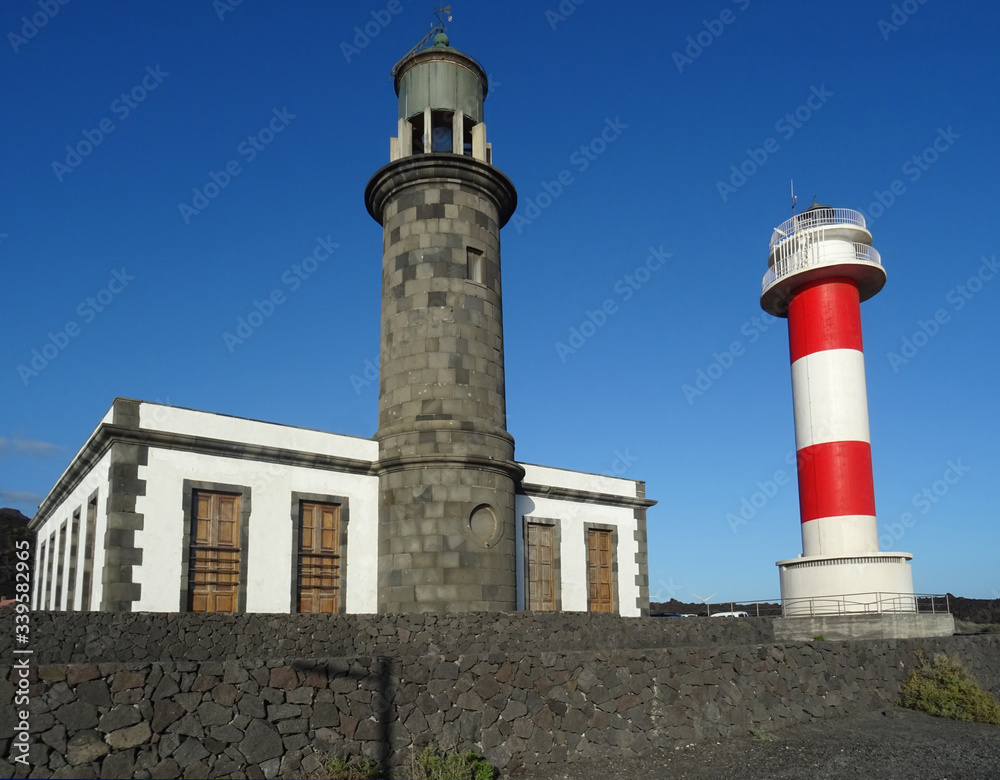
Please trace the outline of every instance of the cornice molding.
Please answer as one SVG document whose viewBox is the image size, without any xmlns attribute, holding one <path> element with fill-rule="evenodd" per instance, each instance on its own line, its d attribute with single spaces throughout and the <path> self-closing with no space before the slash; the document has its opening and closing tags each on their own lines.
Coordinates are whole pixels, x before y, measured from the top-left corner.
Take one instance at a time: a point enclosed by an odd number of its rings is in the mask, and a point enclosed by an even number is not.
<svg viewBox="0 0 1000 780">
<path fill-rule="evenodd" d="M 531 497 L 535 497 L 577 501 L 578 502 L 632 508 L 647 508 L 655 505 L 657 501 L 644 498 L 624 496 L 599 492 L 529 483 L 523 483 L 518 486 L 517 493 Z"/>
</svg>

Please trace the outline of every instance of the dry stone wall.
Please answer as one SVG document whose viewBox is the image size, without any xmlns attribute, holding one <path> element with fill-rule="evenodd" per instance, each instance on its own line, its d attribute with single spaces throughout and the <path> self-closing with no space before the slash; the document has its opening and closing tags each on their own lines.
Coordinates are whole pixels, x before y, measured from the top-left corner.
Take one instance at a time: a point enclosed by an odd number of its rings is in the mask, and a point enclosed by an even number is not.
<svg viewBox="0 0 1000 780">
<path fill-rule="evenodd" d="M 425 652 L 344 657 L 221 658 L 196 661 L 123 661 L 47 663 L 31 667 L 28 725 L 30 771 L 9 761 L 19 725 L 14 707 L 0 708 L 0 777 L 292 777 L 310 774 L 326 753 L 365 755 L 397 770 L 406 765 L 410 749 L 433 742 L 447 748 L 476 749 L 507 773 L 522 764 L 571 761 L 586 756 L 642 753 L 647 747 L 730 737 L 756 726 L 771 728 L 802 720 L 880 708 L 893 703 L 899 683 L 920 652 L 947 652 L 962 658 L 984 685 L 1000 693 L 1000 636 L 913 640 L 763 644 L 702 644 L 604 650 L 559 648 L 523 651 L 494 648 L 468 653 Z M 0 702 L 13 701 L 17 672 L 0 666 Z M 628 633 L 634 621 L 620 621 L 620 633 Z M 583 634 L 589 621 L 576 615 Z"/>
<path fill-rule="evenodd" d="M 31 645 L 38 663 L 229 660 L 252 658 L 291 658 L 381 655 L 394 657 L 432 653 L 486 653 L 494 651 L 537 653 L 555 650 L 613 650 L 676 645 L 751 644 L 773 641 L 774 633 L 771 619 L 623 618 L 612 615 L 580 613 L 486 612 L 459 614 L 230 615 L 182 613 L 43 613 L 32 614 Z M 15 632 L 3 630 L 4 618 L 0 615 L 0 659 L 11 657 Z"/>
</svg>

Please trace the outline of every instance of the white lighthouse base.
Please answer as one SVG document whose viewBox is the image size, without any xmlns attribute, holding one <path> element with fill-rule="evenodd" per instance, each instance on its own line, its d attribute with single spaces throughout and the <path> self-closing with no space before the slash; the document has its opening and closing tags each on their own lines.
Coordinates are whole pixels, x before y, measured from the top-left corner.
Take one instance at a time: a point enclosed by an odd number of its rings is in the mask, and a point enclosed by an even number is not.
<svg viewBox="0 0 1000 780">
<path fill-rule="evenodd" d="M 910 553 L 898 552 L 877 552 L 858 556 L 803 556 L 778 562 L 783 613 L 784 617 L 853 614 L 917 613 L 917 602 L 914 596 Z"/>
</svg>

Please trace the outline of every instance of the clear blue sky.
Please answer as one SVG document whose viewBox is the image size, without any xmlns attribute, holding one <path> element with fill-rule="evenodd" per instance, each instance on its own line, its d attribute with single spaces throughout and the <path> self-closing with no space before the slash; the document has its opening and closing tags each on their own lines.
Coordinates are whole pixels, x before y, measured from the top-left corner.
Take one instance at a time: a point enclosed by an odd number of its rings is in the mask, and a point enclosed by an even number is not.
<svg viewBox="0 0 1000 780">
<path fill-rule="evenodd" d="M 865 211 L 889 277 L 884 291 L 862 307 L 878 515 L 888 549 L 912 551 L 916 590 L 1000 597 L 997 400 L 1000 276 L 983 258 L 997 258 L 1000 62 L 996 41 L 1000 11 L 989 2 L 634 2 L 525 3 L 453 3 L 452 43 L 481 61 L 492 79 L 485 114 L 495 162 L 519 188 L 519 216 L 502 231 L 508 420 L 519 460 L 580 470 L 642 478 L 659 504 L 648 512 L 652 598 L 764 598 L 779 593 L 775 561 L 801 553 L 796 483 L 768 486 L 794 446 L 786 325 L 763 320 L 758 301 L 771 228 L 790 216 L 789 179 L 804 209 L 812 200 Z M 362 436 L 376 430 L 377 382 L 361 385 L 378 352 L 381 230 L 363 208 L 363 186 L 387 160 L 397 114 L 389 69 L 429 29 L 431 3 L 241 2 L 102 3 L 72 0 L 51 17 L 36 0 L 8 0 L 0 9 L 5 115 L 0 250 L 5 289 L 0 357 L 0 502 L 31 514 L 117 395 Z M 276 288 L 287 299 L 240 345 L 223 338 Z M 295 288 L 282 278 L 314 250 L 318 237 L 340 246 Z M 613 312 L 581 342 L 570 335 L 609 299 Z M 238 172 L 208 201 L 194 199 L 231 160 Z M 651 247 L 671 257 L 649 274 L 641 270 Z M 745 501 L 762 505 L 744 525 L 733 524 Z M 52 359 L 29 375 L 34 350 Z M 251 141 L 272 119 L 281 132 Z M 938 315 L 932 337 L 913 335 Z"/>
</svg>

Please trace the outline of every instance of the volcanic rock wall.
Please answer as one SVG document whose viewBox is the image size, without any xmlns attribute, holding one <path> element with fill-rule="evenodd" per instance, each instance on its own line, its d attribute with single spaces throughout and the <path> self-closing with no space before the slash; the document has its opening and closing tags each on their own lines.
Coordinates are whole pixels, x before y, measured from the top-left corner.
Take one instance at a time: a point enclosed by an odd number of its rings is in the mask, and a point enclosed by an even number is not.
<svg viewBox="0 0 1000 780">
<path fill-rule="evenodd" d="M 775 644 L 762 641 L 768 620 L 616 619 L 603 616 L 493 613 L 467 616 L 335 616 L 332 620 L 287 616 L 104 615 L 34 615 L 33 655 L 23 684 L 20 668 L 0 666 L 0 702 L 6 704 L 25 691 L 30 705 L 0 708 L 0 776 L 39 777 L 290 777 L 314 771 L 326 753 L 366 755 L 391 768 L 405 767 L 411 748 L 434 743 L 446 748 L 474 749 L 506 771 L 524 763 L 565 762 L 586 756 L 640 753 L 650 746 L 731 737 L 757 726 L 776 728 L 792 722 L 889 706 L 919 652 L 959 655 L 985 687 L 1000 691 L 1000 636 L 904 640 Z M 28 743 L 28 768 L 12 761 L 21 742 Z"/>
</svg>

